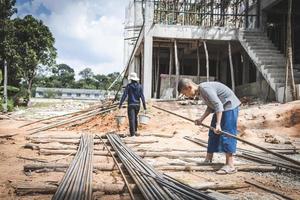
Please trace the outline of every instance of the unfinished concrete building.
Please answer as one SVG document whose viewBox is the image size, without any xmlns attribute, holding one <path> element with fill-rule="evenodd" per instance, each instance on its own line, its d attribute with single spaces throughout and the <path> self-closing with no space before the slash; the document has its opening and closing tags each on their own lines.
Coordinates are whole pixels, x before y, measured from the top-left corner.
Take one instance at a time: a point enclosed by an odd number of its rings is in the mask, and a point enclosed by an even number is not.
<svg viewBox="0 0 300 200">
<path fill-rule="evenodd" d="M 124 62 L 127 67 L 127 74 L 131 72 L 137 72 L 141 80 L 146 98 L 173 98 L 177 96 L 176 88 L 179 78 L 186 77 L 192 78 L 196 82 L 217 80 L 232 88 L 240 97 L 245 95 L 256 96 L 265 99 L 282 101 L 285 82 L 286 54 L 287 50 L 286 39 L 288 4 L 286 0 L 150 0 L 137 0 L 130 2 L 126 10 L 124 49 Z M 299 19 L 300 1 L 293 1 L 292 12 L 292 41 L 295 84 L 300 84 L 300 72 L 299 68 L 300 58 L 299 37 L 293 37 L 300 33 Z"/>
</svg>

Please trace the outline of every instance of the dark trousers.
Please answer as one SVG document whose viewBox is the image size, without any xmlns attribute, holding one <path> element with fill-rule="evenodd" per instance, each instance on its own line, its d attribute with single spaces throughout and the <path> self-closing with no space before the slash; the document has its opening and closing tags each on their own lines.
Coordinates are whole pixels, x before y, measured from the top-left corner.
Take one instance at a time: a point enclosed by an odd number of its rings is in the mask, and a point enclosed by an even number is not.
<svg viewBox="0 0 300 200">
<path fill-rule="evenodd" d="M 128 112 L 129 124 L 130 134 L 131 136 L 135 136 L 135 134 L 137 130 L 138 123 L 138 119 L 137 117 L 140 109 L 140 105 L 129 105 L 128 108 Z"/>
</svg>

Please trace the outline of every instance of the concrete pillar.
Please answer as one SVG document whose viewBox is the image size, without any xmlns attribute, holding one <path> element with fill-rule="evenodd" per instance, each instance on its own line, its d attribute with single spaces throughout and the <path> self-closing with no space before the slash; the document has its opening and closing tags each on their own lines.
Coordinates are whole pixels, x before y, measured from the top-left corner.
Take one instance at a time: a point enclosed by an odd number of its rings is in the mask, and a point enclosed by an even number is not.
<svg viewBox="0 0 300 200">
<path fill-rule="evenodd" d="M 133 58 L 130 63 L 129 65 L 129 69 L 128 70 L 129 74 L 133 72 L 135 72 L 135 58 Z"/>
<path fill-rule="evenodd" d="M 264 95 L 262 94 L 263 92 L 262 93 L 263 89 L 262 91 L 263 86 L 262 83 L 264 79 L 260 71 L 258 70 L 256 70 L 256 79 L 257 87 L 259 92 L 259 96 L 260 96 Z"/>
<path fill-rule="evenodd" d="M 143 2 L 141 1 L 134 1 L 134 26 L 137 26 L 142 25 L 143 18 L 142 13 L 142 6 Z"/>
<path fill-rule="evenodd" d="M 151 27 L 153 23 L 154 11 L 154 2 L 149 0 L 146 0 L 145 5 L 145 10 L 144 35 L 144 72 L 143 81 L 144 93 L 145 97 L 147 100 L 151 99 L 152 81 L 152 71 L 153 63 L 152 65 L 153 49 L 153 39 L 152 34 Z"/>
<path fill-rule="evenodd" d="M 144 70 L 144 50 L 142 47 L 141 52 L 141 63 L 139 64 L 141 64 L 140 68 L 141 72 L 140 74 L 141 74 L 139 78 L 140 78 L 140 82 L 143 86 L 144 84 L 143 85 L 144 76 L 144 72 L 143 74 Z"/>
<path fill-rule="evenodd" d="M 242 78 L 242 84 L 250 83 L 249 82 L 249 68 L 250 66 L 249 57 L 246 53 L 245 51 L 242 55 L 243 55 L 243 63 Z"/>
<path fill-rule="evenodd" d="M 223 59 L 221 60 L 220 61 L 220 80 L 219 78 L 220 82 L 221 82 L 225 84 L 227 83 L 227 59 Z"/>
<path fill-rule="evenodd" d="M 134 58 L 134 72 L 138 73 L 136 74 L 139 75 L 140 73 L 140 56 L 138 55 L 137 54 Z"/>
</svg>

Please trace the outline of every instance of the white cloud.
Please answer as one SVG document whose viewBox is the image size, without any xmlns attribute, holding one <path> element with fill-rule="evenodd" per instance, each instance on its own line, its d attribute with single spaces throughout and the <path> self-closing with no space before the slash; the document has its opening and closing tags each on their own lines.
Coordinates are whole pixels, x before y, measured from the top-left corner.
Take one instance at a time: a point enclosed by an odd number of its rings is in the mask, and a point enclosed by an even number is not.
<svg viewBox="0 0 300 200">
<path fill-rule="evenodd" d="M 77 73 L 86 67 L 91 67 L 95 73 L 109 73 L 122 70 L 123 66 L 123 24 L 125 7 L 129 0 L 109 0 L 111 1 L 103 0 L 34 0 L 22 4 L 17 2 L 20 17 L 29 13 L 43 20 L 45 24 L 49 27 L 56 40 L 55 46 L 58 51 L 58 63 L 64 63 L 74 68 Z M 41 4 L 51 12 L 48 14 L 41 12 Z"/>
</svg>

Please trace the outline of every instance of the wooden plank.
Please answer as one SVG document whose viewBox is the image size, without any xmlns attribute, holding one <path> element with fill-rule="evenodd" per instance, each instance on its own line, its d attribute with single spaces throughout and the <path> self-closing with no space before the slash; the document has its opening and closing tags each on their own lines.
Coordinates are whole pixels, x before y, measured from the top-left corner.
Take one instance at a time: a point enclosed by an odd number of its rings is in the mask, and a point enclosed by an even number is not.
<svg viewBox="0 0 300 200">
<path fill-rule="evenodd" d="M 169 58 L 169 88 L 171 88 L 171 77 L 173 65 L 173 50 L 171 46 L 169 49 L 170 53 Z"/>
<path fill-rule="evenodd" d="M 44 183 L 30 183 L 32 184 L 24 183 L 18 183 L 16 184 L 12 184 L 12 186 L 15 190 L 17 195 L 37 194 L 53 194 L 57 191 L 57 186 Z M 124 192 L 124 185 L 123 183 L 119 183 L 115 184 L 114 183 L 110 184 L 108 183 L 104 183 L 106 184 L 95 184 L 93 187 L 93 192 L 103 192 L 106 194 L 119 194 Z M 135 184 L 131 184 L 130 186 L 136 193 L 138 190 Z"/>
</svg>

